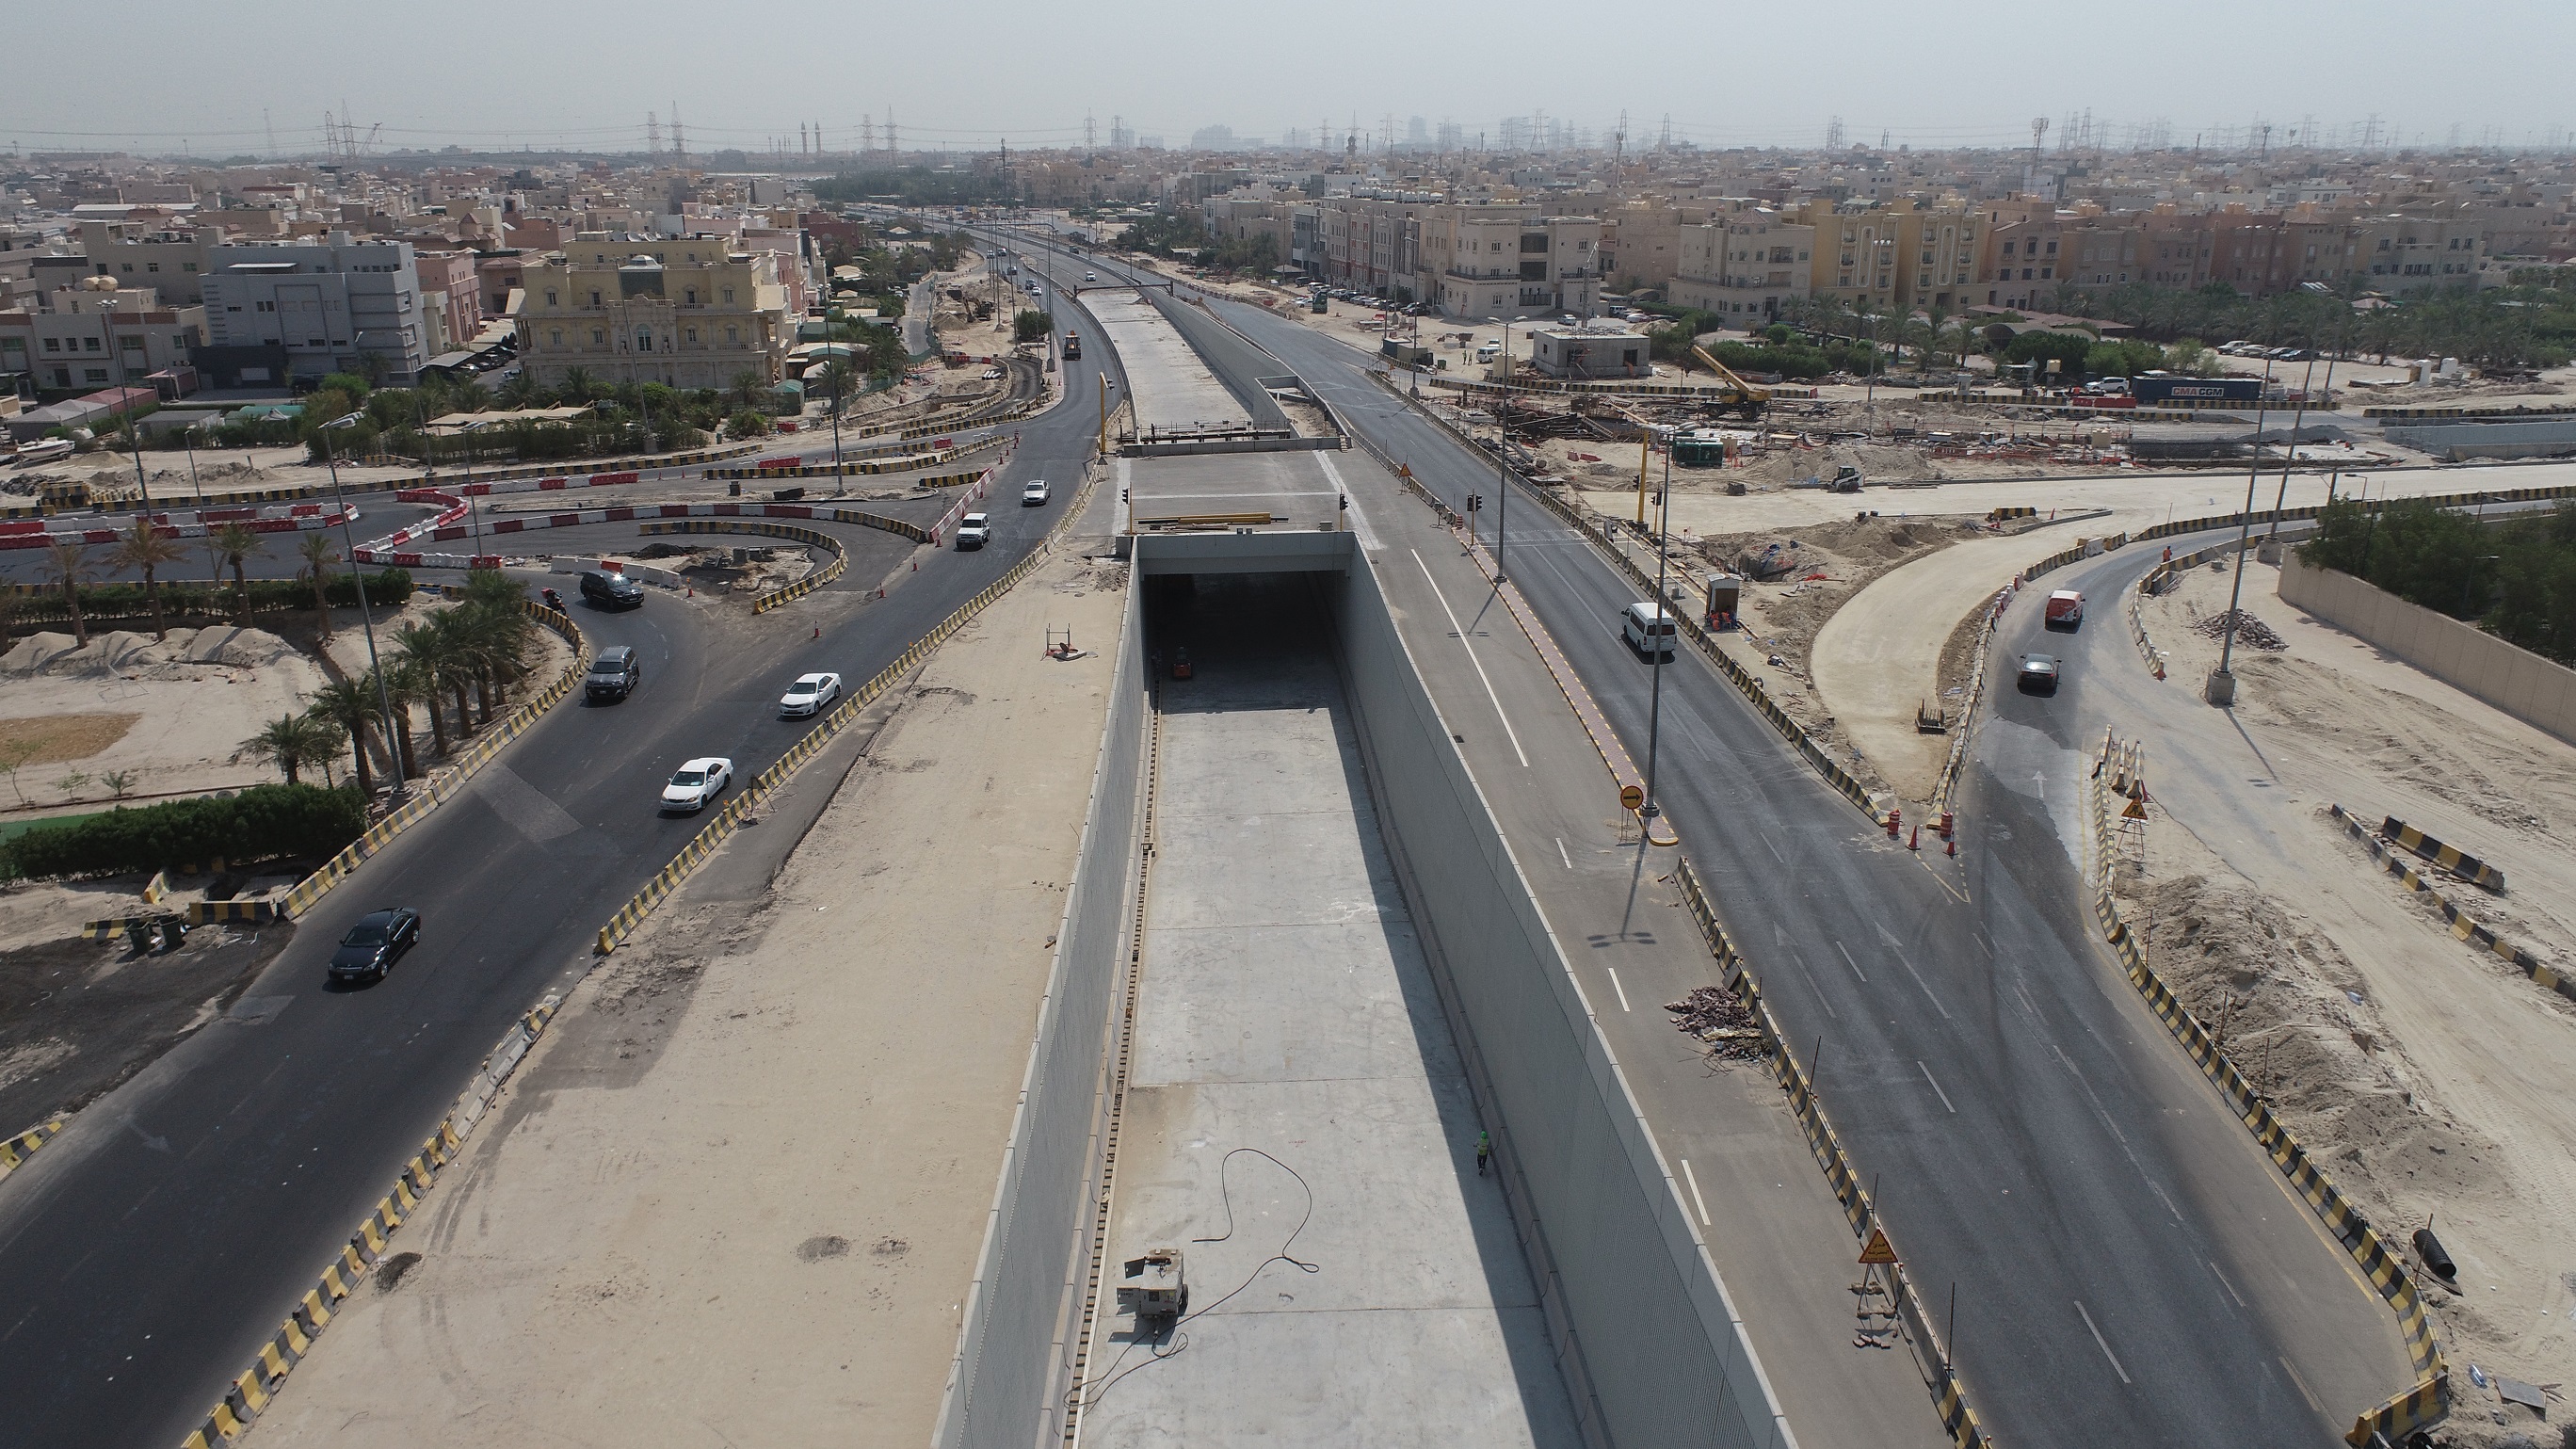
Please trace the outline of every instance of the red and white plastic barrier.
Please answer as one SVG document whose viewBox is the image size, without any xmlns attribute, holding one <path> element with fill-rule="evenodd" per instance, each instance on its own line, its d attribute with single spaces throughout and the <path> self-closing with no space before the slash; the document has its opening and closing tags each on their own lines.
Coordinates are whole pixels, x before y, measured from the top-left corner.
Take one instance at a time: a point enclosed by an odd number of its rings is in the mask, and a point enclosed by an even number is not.
<svg viewBox="0 0 2576 1449">
<path fill-rule="evenodd" d="M 962 491 L 956 502 L 928 530 L 931 546 L 942 546 L 944 533 L 967 512 L 972 511 L 970 505 L 982 502 L 988 496 L 990 480 L 1016 453 L 1017 439 L 1015 435 L 1000 457 L 980 474 L 974 483 Z"/>
<path fill-rule="evenodd" d="M 230 523 L 241 522 L 257 533 L 308 531 L 338 525 L 343 516 L 337 511 L 321 511 L 318 505 L 306 505 L 314 510 L 265 516 L 193 521 L 185 524 L 169 523 L 167 515 L 153 515 L 154 534 L 167 538 L 202 538 Z M 0 549 L 38 548 L 63 543 L 91 545 L 113 544 L 123 538 L 131 525 L 84 528 L 76 531 L 45 532 L 46 520 L 28 520 L 34 528 L 0 528 Z M 354 504 L 346 510 L 350 521 L 360 516 Z"/>
</svg>

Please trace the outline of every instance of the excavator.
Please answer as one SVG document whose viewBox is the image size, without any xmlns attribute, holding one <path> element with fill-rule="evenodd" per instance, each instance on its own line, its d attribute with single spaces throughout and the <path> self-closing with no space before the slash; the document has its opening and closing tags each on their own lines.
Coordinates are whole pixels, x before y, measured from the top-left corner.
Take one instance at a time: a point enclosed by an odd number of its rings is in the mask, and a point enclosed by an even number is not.
<svg viewBox="0 0 2576 1449">
<path fill-rule="evenodd" d="M 1714 391 L 1718 406 L 1736 408 L 1748 419 L 1758 418 L 1771 399 L 1770 391 L 1747 382 L 1715 358 L 1704 348 L 1694 343 L 1691 350 L 1698 360 L 1718 377 L 1724 386 Z"/>
</svg>

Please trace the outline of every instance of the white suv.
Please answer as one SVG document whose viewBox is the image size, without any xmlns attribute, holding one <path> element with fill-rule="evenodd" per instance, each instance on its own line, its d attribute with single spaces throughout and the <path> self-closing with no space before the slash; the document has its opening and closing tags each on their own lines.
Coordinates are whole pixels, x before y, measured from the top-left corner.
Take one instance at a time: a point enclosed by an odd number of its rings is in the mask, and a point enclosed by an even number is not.
<svg viewBox="0 0 2576 1449">
<path fill-rule="evenodd" d="M 971 512 L 964 515 L 955 529 L 954 542 L 957 550 L 980 549 L 989 541 L 990 527 L 987 515 L 980 512 Z"/>
</svg>

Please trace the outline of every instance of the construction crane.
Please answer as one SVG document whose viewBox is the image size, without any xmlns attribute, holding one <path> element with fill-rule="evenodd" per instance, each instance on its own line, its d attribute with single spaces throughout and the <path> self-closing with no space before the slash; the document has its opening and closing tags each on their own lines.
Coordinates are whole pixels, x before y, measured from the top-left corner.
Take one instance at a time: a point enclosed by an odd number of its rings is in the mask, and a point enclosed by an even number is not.
<svg viewBox="0 0 2576 1449">
<path fill-rule="evenodd" d="M 1747 419 L 1758 418 L 1771 399 L 1770 391 L 1747 382 L 1715 358 L 1704 348 L 1695 343 L 1691 346 L 1693 354 L 1722 381 L 1723 386 L 1716 391 L 1720 406 L 1738 408 Z"/>
</svg>

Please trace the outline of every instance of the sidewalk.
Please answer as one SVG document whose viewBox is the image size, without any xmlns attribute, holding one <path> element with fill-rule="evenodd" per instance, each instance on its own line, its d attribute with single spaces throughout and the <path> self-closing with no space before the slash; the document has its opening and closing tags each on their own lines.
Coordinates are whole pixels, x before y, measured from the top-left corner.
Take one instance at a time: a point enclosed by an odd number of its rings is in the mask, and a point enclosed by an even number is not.
<svg viewBox="0 0 2576 1449">
<path fill-rule="evenodd" d="M 927 1443 L 955 1342 L 957 1304 L 972 1273 L 1079 839 L 1113 659 L 1100 652 L 1063 664 L 1041 657 L 1045 626 L 1072 624 L 1078 640 L 1115 638 L 1124 580 L 1069 553 L 1041 569 L 940 650 L 896 701 L 818 821 L 772 880 L 744 879 L 722 852 L 626 947 L 584 979 L 497 1109 L 397 1245 L 408 1271 L 354 1297 L 255 1431 L 263 1442 L 368 1448 L 465 1439 L 495 1443 Z M 845 753 L 836 744 L 807 771 L 818 784 Z M 772 810 L 762 828 L 796 829 L 794 815 Z"/>
</svg>

